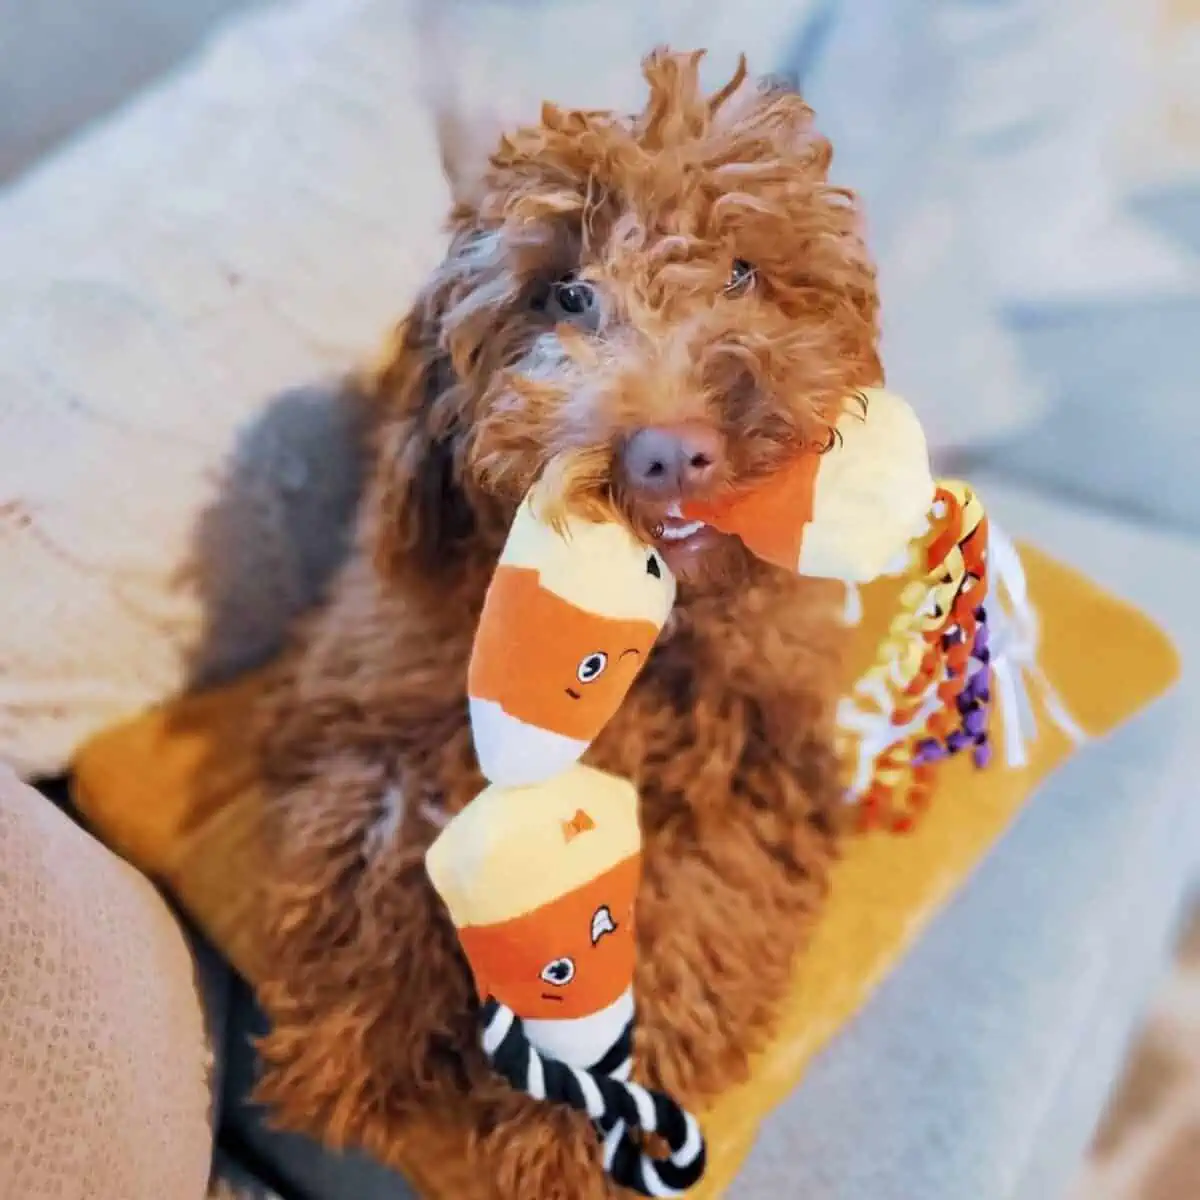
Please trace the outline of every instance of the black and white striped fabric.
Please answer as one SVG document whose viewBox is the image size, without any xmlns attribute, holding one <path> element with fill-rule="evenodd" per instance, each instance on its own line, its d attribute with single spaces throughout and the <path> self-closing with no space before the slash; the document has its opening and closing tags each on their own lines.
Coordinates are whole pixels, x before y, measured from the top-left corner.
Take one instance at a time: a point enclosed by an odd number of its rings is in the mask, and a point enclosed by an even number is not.
<svg viewBox="0 0 1200 1200">
<path fill-rule="evenodd" d="M 648 1197 L 679 1197 L 701 1180 L 706 1164 L 706 1147 L 697 1120 L 669 1097 L 631 1082 L 632 1022 L 598 1061 L 588 1067 L 576 1067 L 543 1054 L 529 1041 L 520 1018 L 509 1008 L 489 996 L 481 1011 L 483 1049 L 494 1068 L 515 1088 L 539 1100 L 565 1104 L 590 1116 L 602 1140 L 605 1170 L 619 1186 Z M 634 1133 L 659 1135 L 668 1144 L 669 1156 L 657 1160 L 641 1150 Z"/>
</svg>

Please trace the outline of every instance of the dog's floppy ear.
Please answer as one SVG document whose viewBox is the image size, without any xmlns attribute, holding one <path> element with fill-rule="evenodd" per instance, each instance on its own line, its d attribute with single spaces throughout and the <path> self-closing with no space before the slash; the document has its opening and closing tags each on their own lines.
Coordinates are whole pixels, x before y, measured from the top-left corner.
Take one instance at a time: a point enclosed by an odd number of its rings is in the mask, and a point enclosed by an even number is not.
<svg viewBox="0 0 1200 1200">
<path fill-rule="evenodd" d="M 393 337 L 387 358 L 369 381 L 376 405 L 373 476 L 367 499 L 365 535 L 378 570 L 388 575 L 414 570 L 431 578 L 436 576 L 461 557 L 462 544 L 474 530 L 474 514 L 459 477 L 459 456 L 463 437 L 457 384 L 448 358 L 439 345 L 436 313 L 421 302 Z"/>
</svg>

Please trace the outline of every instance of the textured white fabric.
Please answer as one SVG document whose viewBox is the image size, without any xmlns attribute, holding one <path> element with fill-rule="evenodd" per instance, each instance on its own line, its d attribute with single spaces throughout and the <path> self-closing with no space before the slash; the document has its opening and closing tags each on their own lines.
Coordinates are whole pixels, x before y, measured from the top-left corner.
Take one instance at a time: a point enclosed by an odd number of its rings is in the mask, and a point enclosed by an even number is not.
<svg viewBox="0 0 1200 1200">
<path fill-rule="evenodd" d="M 645 100 L 639 60 L 658 44 L 678 50 L 707 49 L 701 73 L 708 87 L 722 84 L 734 71 L 739 53 L 745 53 L 752 71 L 765 74 L 791 69 L 796 47 L 829 0 L 741 0 L 737 5 L 715 4 L 708 0 L 417 0 L 424 30 L 443 53 L 428 56 L 424 81 L 434 96 L 452 100 L 459 117 L 470 125 L 493 126 L 536 118 L 544 98 L 569 106 L 638 110 Z"/>
<path fill-rule="evenodd" d="M 989 453 L 988 466 L 1059 493 L 1200 530 L 1200 493 L 1194 475 L 1200 444 L 1197 380 L 1200 373 L 1200 108 L 1200 71 L 1192 69 L 1200 42 L 1200 7 L 1191 0 L 1061 0 L 1005 0 L 983 5 L 966 0 L 942 0 L 943 34 L 960 62 L 961 97 L 955 107 L 957 134 L 968 148 L 970 215 L 987 250 L 981 281 L 1006 300 L 1023 357 L 1046 390 L 1046 409 L 1026 436 L 1003 439 Z"/>
<path fill-rule="evenodd" d="M 415 94 L 416 60 L 407 4 L 400 0 L 310 0 L 237 23 L 202 62 L 0 197 L 0 753 L 26 774 L 59 770 L 83 736 L 193 681 L 226 672 L 268 653 L 288 618 L 309 602 L 337 548 L 356 485 L 353 420 L 317 389 L 288 395 L 288 389 L 333 377 L 371 353 L 439 256 L 447 201 L 433 129 Z"/>
<path fill-rule="evenodd" d="M 1193 188 L 1200 182 L 1200 5 L 1193 0 L 1115 0 L 1122 37 L 1131 47 L 1137 66 L 1133 95 L 1117 115 L 1116 174 L 1131 188 L 1187 186 Z"/>
<path fill-rule="evenodd" d="M 1139 54 L 1155 4 L 1135 0 L 1056 0 L 1010 0 L 982 5 L 970 0 L 939 0 L 937 22 L 943 42 L 958 66 L 950 132 L 964 147 L 971 215 L 986 253 L 983 264 L 994 291 L 1016 303 L 1190 294 L 1195 274 L 1170 241 L 1128 206 L 1129 193 L 1148 180 L 1123 179 L 1115 168 L 1120 142 L 1140 139 L 1147 150 L 1140 162 L 1148 168 L 1160 136 L 1135 128 L 1149 117 L 1161 123 L 1164 112 L 1149 113 L 1138 104 L 1152 79 L 1160 82 L 1151 95 L 1167 87 L 1166 55 Z"/>
<path fill-rule="evenodd" d="M 965 72 L 973 69 L 943 35 L 937 15 L 943 5 L 920 0 L 842 0 L 831 4 L 823 43 L 813 55 L 805 90 L 833 144 L 835 178 L 862 194 L 880 275 L 884 360 L 890 386 L 911 400 L 922 419 L 934 454 L 990 442 L 1031 422 L 1045 400 L 1036 380 L 1026 371 L 991 290 L 981 285 L 986 256 L 971 209 L 970 176 L 973 147 L 958 131 Z"/>
</svg>

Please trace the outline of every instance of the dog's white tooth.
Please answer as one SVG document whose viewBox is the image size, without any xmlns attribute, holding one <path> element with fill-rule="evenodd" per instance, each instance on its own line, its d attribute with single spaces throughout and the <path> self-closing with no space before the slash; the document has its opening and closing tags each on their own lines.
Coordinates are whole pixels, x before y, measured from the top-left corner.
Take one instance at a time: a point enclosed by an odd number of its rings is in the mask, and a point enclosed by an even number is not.
<svg viewBox="0 0 1200 1200">
<path fill-rule="evenodd" d="M 667 509 L 667 516 L 678 519 L 682 519 L 682 511 L 680 503 L 677 501 L 669 505 Z"/>
<path fill-rule="evenodd" d="M 666 540 L 683 540 L 698 532 L 705 527 L 704 522 L 694 521 L 681 526 L 664 528 L 661 536 Z"/>
</svg>

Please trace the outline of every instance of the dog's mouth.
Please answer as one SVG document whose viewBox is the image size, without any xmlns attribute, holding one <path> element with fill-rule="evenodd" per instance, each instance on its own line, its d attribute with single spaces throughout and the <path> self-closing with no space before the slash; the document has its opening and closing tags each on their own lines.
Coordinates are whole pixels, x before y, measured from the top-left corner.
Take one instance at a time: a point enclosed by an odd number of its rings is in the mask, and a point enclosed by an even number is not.
<svg viewBox="0 0 1200 1200">
<path fill-rule="evenodd" d="M 713 527 L 701 521 L 684 518 L 678 504 L 672 504 L 656 524 L 654 532 L 656 547 L 674 575 L 688 574 L 698 563 L 705 553 L 720 542 L 725 536 Z"/>
</svg>

